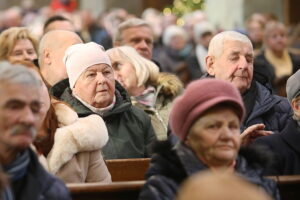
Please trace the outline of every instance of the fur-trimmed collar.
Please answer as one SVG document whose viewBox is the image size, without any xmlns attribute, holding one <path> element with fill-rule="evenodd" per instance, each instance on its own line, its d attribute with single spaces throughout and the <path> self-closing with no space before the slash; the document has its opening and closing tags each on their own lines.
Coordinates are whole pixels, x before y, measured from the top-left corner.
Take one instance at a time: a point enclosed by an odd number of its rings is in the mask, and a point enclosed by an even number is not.
<svg viewBox="0 0 300 200">
<path fill-rule="evenodd" d="M 169 73 L 161 72 L 159 74 L 155 84 L 158 91 L 159 95 L 162 95 L 171 99 L 175 98 L 177 96 L 182 93 L 183 89 L 183 85 L 182 83 L 177 76 L 174 75 Z"/>
<path fill-rule="evenodd" d="M 82 118 L 78 118 L 77 114 L 71 108 L 64 104 L 55 104 L 55 111 L 58 118 L 59 123 L 59 127 L 55 133 L 54 144 L 50 152 L 47 157 L 49 171 L 55 174 L 65 163 L 71 160 L 74 155 L 79 152 L 96 150 L 101 148 L 107 143 L 108 139 L 108 132 L 105 124 L 103 120 L 100 116 L 96 115 L 90 115 L 87 117 Z"/>
</svg>

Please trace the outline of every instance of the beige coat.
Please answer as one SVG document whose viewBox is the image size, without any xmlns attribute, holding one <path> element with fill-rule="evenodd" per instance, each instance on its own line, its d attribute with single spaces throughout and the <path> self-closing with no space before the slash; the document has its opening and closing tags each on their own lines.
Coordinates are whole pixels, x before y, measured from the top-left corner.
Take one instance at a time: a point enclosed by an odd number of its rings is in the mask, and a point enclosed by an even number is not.
<svg viewBox="0 0 300 200">
<path fill-rule="evenodd" d="M 155 99 L 155 104 L 154 108 L 150 108 L 143 105 L 135 101 L 132 101 L 134 105 L 145 111 L 151 118 L 151 122 L 157 136 L 158 140 L 163 140 L 167 139 L 167 129 L 169 120 L 169 116 L 174 99 L 181 94 L 183 90 L 183 86 L 180 80 L 173 74 L 161 72 L 158 76 L 155 83 L 150 86 L 154 86 L 156 90 Z"/>
<path fill-rule="evenodd" d="M 59 123 L 59 127 L 55 134 L 54 144 L 50 152 L 47 157 L 40 158 L 46 169 L 52 173 L 59 177 L 67 183 L 99 182 L 111 182 L 111 177 L 101 153 L 101 148 L 108 142 L 108 133 L 104 121 L 97 115 L 93 115 L 83 118 L 78 118 L 77 113 L 64 104 L 55 104 L 55 110 Z"/>
</svg>

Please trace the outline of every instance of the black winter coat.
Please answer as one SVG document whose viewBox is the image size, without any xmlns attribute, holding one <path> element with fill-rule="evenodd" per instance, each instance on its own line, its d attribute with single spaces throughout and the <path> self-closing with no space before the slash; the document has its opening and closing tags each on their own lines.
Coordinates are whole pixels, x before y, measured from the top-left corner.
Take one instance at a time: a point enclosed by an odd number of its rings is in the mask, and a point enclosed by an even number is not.
<svg viewBox="0 0 300 200">
<path fill-rule="evenodd" d="M 12 182 L 12 190 L 15 196 L 15 200 L 71 200 L 69 192 L 64 183 L 56 177 L 47 172 L 46 171 L 39 162 L 34 152 L 29 148 L 30 159 L 30 163 L 28 167 L 26 175 L 20 180 L 16 182 Z"/>
<path fill-rule="evenodd" d="M 177 191 L 182 183 L 190 176 L 200 171 L 208 169 L 196 156 L 190 149 L 181 143 L 178 143 L 172 148 L 171 142 L 167 141 L 165 142 L 160 142 L 156 148 L 155 153 L 153 154 L 149 169 L 146 175 L 147 181 L 142 190 L 139 197 L 140 200 L 172 200 L 176 198 Z M 236 162 L 235 170 L 242 178 L 262 188 L 276 200 L 280 199 L 276 184 L 273 180 L 262 177 L 262 170 L 265 157 L 253 150 L 248 149 L 240 152 Z M 248 155 L 246 157 L 242 154 Z"/>
<path fill-rule="evenodd" d="M 107 127 L 109 135 L 109 141 L 102 149 L 105 159 L 137 158 L 141 158 L 150 157 L 149 146 L 156 138 L 155 133 L 152 126 L 150 117 L 142 110 L 139 109 L 131 104 L 131 100 L 126 91 L 117 81 L 115 90 L 116 102 L 112 110 L 105 113 L 102 117 Z M 84 105 L 72 95 L 72 91 L 69 87 L 68 79 L 65 79 L 54 86 L 50 92 L 57 98 L 68 103 L 76 112 L 81 118 L 92 114 L 96 114 Z"/>
<path fill-rule="evenodd" d="M 283 129 L 281 133 L 258 138 L 254 143 L 264 145 L 270 148 L 275 154 L 275 161 L 271 167 L 267 168 L 264 173 L 267 175 L 295 175 L 295 174 L 299 175 L 300 173 L 300 127 L 296 120 L 290 119 L 287 124 L 287 126 Z"/>
<path fill-rule="evenodd" d="M 259 76 L 269 80 L 271 84 L 272 83 L 273 83 L 276 77 L 275 74 L 275 70 L 272 64 L 266 59 L 264 50 L 262 52 L 255 57 L 254 64 L 254 78 Z M 295 73 L 299 68 L 300 70 L 300 60 L 298 56 L 294 54 L 290 53 L 289 53 L 292 63 L 292 73 L 291 75 Z M 259 72 L 257 73 L 255 73 L 255 72 Z"/>
</svg>

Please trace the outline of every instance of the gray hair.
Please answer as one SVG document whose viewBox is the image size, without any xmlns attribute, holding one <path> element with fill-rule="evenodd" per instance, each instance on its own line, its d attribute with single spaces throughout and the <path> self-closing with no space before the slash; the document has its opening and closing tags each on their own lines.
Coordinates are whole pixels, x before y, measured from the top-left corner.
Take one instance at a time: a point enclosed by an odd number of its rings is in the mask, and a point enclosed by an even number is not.
<svg viewBox="0 0 300 200">
<path fill-rule="evenodd" d="M 181 36 L 186 42 L 188 39 L 188 35 L 187 33 L 182 27 L 174 25 L 169 26 L 164 32 L 163 37 L 163 43 L 165 46 L 169 46 L 169 45 L 171 41 L 174 36 Z"/>
<path fill-rule="evenodd" d="M 209 56 L 213 56 L 218 57 L 222 55 L 224 48 L 224 43 L 227 41 L 238 41 L 244 43 L 250 44 L 252 47 L 252 44 L 249 38 L 245 35 L 235 31 L 226 31 L 219 33 L 213 37 L 209 44 L 208 53 Z"/>
<path fill-rule="evenodd" d="M 113 36 L 113 43 L 118 42 L 122 42 L 123 39 L 122 36 L 123 31 L 129 28 L 136 27 L 144 26 L 149 27 L 152 31 L 152 28 L 150 24 L 144 20 L 143 20 L 139 18 L 131 18 L 125 21 L 120 24 L 119 25 L 116 30 Z"/>
<path fill-rule="evenodd" d="M 41 87 L 41 83 L 35 75 L 26 67 L 20 64 L 12 64 L 6 61 L 1 61 L 0 64 L 0 85 L 3 83 L 8 83 L 17 84 L 28 85 L 36 87 Z"/>
<path fill-rule="evenodd" d="M 216 32 L 214 27 L 210 22 L 206 21 L 204 21 L 197 23 L 194 27 L 194 40 L 197 41 L 204 35 L 202 34 L 209 32 L 213 34 Z"/>
</svg>

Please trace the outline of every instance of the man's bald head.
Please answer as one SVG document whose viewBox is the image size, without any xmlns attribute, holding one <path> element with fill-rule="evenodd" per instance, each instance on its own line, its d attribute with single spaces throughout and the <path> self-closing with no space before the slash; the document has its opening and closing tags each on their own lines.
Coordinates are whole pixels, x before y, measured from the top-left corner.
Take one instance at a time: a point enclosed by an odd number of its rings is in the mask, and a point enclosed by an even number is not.
<svg viewBox="0 0 300 200">
<path fill-rule="evenodd" d="M 40 42 L 39 49 L 39 56 L 40 54 L 39 61 L 40 69 L 43 76 L 50 85 L 52 86 L 63 79 L 67 78 L 67 73 L 63 61 L 63 57 L 66 49 L 70 46 L 74 44 L 82 43 L 83 42 L 79 36 L 75 33 L 70 31 L 62 30 L 55 30 L 47 33 L 43 36 Z"/>
</svg>

